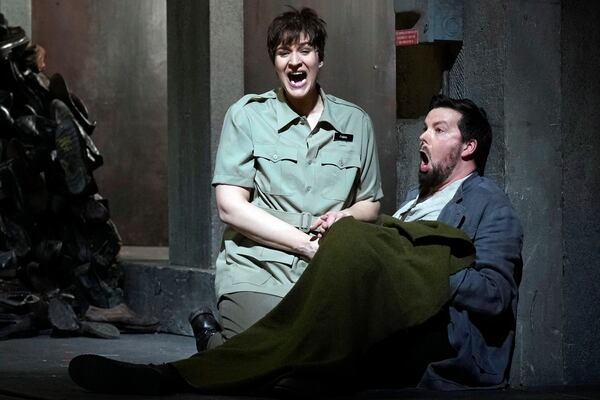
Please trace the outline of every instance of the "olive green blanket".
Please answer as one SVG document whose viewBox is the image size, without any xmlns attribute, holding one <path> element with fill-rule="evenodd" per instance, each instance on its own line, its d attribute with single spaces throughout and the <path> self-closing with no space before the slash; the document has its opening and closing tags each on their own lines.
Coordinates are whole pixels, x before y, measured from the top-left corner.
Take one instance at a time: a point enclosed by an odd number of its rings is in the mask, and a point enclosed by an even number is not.
<svg viewBox="0 0 600 400">
<path fill-rule="evenodd" d="M 356 376 L 358 366 L 371 347 L 398 331 L 421 324 L 437 313 L 449 299 L 449 275 L 471 264 L 474 259 L 474 248 L 470 241 L 461 231 L 438 222 L 403 222 L 388 216 L 382 216 L 380 224 L 363 223 L 351 218 L 344 218 L 335 223 L 321 242 L 320 248 L 301 278 L 278 306 L 248 330 L 218 347 L 173 364 L 188 383 L 203 392 L 258 392 L 279 377 L 292 373 L 306 373 L 337 379 Z"/>
</svg>

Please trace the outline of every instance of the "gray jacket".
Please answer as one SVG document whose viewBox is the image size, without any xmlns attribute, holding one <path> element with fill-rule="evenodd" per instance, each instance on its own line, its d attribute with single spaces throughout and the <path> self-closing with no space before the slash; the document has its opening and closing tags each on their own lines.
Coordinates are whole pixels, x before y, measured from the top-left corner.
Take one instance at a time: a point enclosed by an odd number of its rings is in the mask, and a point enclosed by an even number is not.
<svg viewBox="0 0 600 400">
<path fill-rule="evenodd" d="M 464 181 L 454 197 L 443 209 L 437 220 L 463 230 L 472 240 L 476 249 L 476 261 L 474 267 L 463 270 L 450 277 L 452 297 L 449 309 L 450 321 L 448 328 L 449 342 L 457 352 L 457 357 L 430 364 L 420 382 L 419 387 L 446 390 L 460 390 L 469 387 L 504 387 L 507 383 L 507 377 L 513 349 L 519 284 L 522 271 L 522 260 L 521 255 L 523 236 L 521 224 L 507 196 L 494 182 L 476 174 Z M 407 197 L 407 201 L 414 200 L 418 195 L 418 191 L 411 191 Z"/>
</svg>

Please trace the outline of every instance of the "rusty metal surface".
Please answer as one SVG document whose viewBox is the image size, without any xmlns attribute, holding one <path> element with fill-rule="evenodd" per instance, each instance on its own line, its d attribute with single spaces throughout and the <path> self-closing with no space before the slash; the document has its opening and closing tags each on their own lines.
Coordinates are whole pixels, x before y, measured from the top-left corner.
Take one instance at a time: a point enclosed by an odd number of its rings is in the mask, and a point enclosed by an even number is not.
<svg viewBox="0 0 600 400">
<path fill-rule="evenodd" d="M 109 199 L 113 219 L 127 245 L 163 246 L 168 244 L 167 213 L 167 178 L 166 5 L 164 0 L 102 0 L 62 0 L 58 1 L 32 0 L 32 38 L 47 50 L 48 73 L 60 72 L 65 78 L 70 90 L 83 99 L 91 115 L 99 122 L 92 138 L 104 156 L 105 164 L 95 172 L 101 195 Z"/>
</svg>

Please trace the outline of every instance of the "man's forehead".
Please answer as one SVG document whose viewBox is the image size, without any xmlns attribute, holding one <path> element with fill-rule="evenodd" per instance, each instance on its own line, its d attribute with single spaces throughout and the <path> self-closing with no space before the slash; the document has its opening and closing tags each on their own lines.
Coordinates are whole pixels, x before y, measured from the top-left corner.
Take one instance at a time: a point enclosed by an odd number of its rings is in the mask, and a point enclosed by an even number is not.
<svg viewBox="0 0 600 400">
<path fill-rule="evenodd" d="M 432 125 L 440 123 L 454 124 L 458 124 L 458 122 L 462 116 L 462 114 L 454 109 L 442 107 L 431 109 L 425 119 L 426 125 Z"/>
</svg>

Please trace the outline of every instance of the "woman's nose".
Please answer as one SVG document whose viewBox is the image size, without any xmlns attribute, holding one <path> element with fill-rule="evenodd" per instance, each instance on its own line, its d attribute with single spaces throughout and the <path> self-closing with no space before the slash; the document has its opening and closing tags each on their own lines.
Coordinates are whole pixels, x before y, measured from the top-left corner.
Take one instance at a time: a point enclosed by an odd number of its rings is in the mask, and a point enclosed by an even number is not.
<svg viewBox="0 0 600 400">
<path fill-rule="evenodd" d="M 290 57 L 289 61 L 291 65 L 296 65 L 300 64 L 301 61 L 299 53 L 295 52 L 292 52 L 290 56 Z"/>
</svg>

